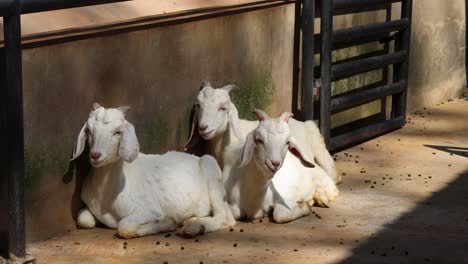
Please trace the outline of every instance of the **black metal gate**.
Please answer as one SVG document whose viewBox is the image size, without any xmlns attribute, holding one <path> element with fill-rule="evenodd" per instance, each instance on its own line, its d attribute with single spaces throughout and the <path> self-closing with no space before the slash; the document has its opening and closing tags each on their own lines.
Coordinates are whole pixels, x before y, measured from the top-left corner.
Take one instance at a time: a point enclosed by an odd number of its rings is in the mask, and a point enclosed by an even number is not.
<svg viewBox="0 0 468 264">
<path fill-rule="evenodd" d="M 297 7 L 297 15 L 301 15 L 302 39 L 302 72 L 301 117 L 306 120 L 310 120 L 318 116 L 321 131 L 329 150 L 333 152 L 365 141 L 401 127 L 405 124 L 406 101 L 411 28 L 412 0 L 303 0 Z M 335 16 L 380 10 L 386 10 L 386 22 L 370 24 L 337 30 L 333 30 L 333 17 Z M 331 129 L 331 115 L 372 102 L 377 100 L 381 101 L 379 113 Z M 370 84 L 343 93 L 332 95 L 332 83 L 346 78 L 380 69 L 382 70 L 381 79 Z M 332 51 L 374 42 L 379 42 L 384 45 L 381 49 L 356 56 L 337 61 L 332 60 Z M 320 104 L 313 105 L 314 78 L 320 78 Z M 392 3 L 401 2 L 401 18 L 397 20 L 391 20 L 391 11 Z M 319 16 L 321 20 L 321 34 L 314 34 L 314 21 Z M 316 54 L 320 54 L 320 66 L 314 66 L 314 58 Z M 391 112 L 387 116 L 387 97 L 391 97 Z M 393 66 L 393 77 L 389 78 L 389 66 Z M 299 71 L 295 69 L 296 79 Z M 297 80 L 294 84 L 297 92 Z"/>
</svg>

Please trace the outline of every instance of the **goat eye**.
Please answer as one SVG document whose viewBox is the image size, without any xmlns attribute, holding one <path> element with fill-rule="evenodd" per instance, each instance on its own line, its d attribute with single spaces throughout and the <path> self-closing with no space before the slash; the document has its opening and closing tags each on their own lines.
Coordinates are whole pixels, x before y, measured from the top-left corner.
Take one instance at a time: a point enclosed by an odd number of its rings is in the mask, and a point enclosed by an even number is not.
<svg viewBox="0 0 468 264">
<path fill-rule="evenodd" d="M 257 144 L 263 144 L 264 142 L 264 141 L 260 139 L 257 139 L 255 140 Z"/>
<path fill-rule="evenodd" d="M 219 108 L 219 111 L 226 111 L 227 110 L 226 107 L 223 107 Z"/>
<path fill-rule="evenodd" d="M 114 133 L 114 136 L 118 136 L 122 134 L 120 133 L 122 132 L 118 131 Z"/>
</svg>

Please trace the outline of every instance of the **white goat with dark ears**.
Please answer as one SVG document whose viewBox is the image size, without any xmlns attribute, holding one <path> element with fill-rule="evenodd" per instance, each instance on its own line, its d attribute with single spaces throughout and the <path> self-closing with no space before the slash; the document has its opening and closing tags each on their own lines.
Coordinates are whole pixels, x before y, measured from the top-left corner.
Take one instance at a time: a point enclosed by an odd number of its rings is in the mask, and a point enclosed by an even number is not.
<svg viewBox="0 0 468 264">
<path fill-rule="evenodd" d="M 125 107 L 107 109 L 95 103 L 87 121 L 81 130 L 75 145 L 72 161 L 82 154 L 87 141 L 90 149 L 90 161 L 92 168 L 89 175 L 84 179 L 81 196 L 87 206 L 78 213 L 77 225 L 82 228 L 93 228 L 98 221 L 110 228 L 117 228 L 121 237 L 130 238 L 172 231 L 181 226 L 180 233 L 185 236 L 192 237 L 202 233 L 214 231 L 234 225 L 235 221 L 226 200 L 226 193 L 221 181 L 221 171 L 215 159 L 210 156 L 197 157 L 186 153 L 171 152 L 161 155 L 150 155 L 139 153 L 139 145 L 133 125 L 125 119 L 124 112 L 129 108 Z"/>
<path fill-rule="evenodd" d="M 272 212 L 273 220 L 278 223 L 288 222 L 306 215 L 310 214 L 309 202 L 314 199 L 314 188 L 332 189 L 337 196 L 338 192 L 334 183 L 320 167 L 314 165 L 303 152 L 300 146 L 291 135 L 288 124 L 292 113 L 283 113 L 280 118 L 272 119 L 264 112 L 260 110 L 254 111 L 260 121 L 258 127 L 249 133 L 243 145 L 241 142 L 229 147 L 226 157 L 226 164 L 223 170 L 223 175 L 230 205 L 236 220 L 245 218 L 252 219 L 262 217 Z M 229 164 L 241 164 L 235 167 Z"/>
<path fill-rule="evenodd" d="M 259 122 L 239 119 L 237 109 L 231 100 L 229 93 L 238 87 L 234 85 L 228 85 L 217 89 L 213 88 L 209 82 L 205 81 L 202 84 L 196 100 L 189 139 L 186 145 L 186 151 L 190 152 L 200 146 L 200 142 L 204 140 L 208 141 L 201 152 L 203 154 L 209 154 L 215 156 L 222 169 L 225 165 L 225 156 L 228 155 L 227 150 L 233 145 L 240 141 L 243 142 L 246 135 L 258 126 Z M 310 121 L 303 122 L 292 119 L 288 123 L 291 133 L 301 145 L 304 152 L 310 160 L 314 162 L 326 172 L 326 175 L 336 183 L 341 182 L 341 177 L 337 174 L 335 164 L 333 159 L 327 150 L 318 128 L 314 122 Z M 323 187 L 317 187 L 314 198 L 315 203 L 321 206 L 329 206 L 331 201 L 336 198 L 335 189 L 323 189 Z"/>
</svg>

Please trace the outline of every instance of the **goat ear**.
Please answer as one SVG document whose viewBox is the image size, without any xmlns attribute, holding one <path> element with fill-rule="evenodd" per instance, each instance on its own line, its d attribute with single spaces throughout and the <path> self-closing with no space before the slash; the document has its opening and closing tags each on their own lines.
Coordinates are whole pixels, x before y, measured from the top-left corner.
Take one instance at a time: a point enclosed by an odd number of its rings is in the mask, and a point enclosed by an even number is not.
<svg viewBox="0 0 468 264">
<path fill-rule="evenodd" d="M 251 161 L 253 154 L 254 149 L 256 146 L 254 139 L 255 130 L 254 130 L 247 135 L 243 148 L 241 157 L 241 161 L 239 167 L 240 168 L 244 167 Z"/>
<path fill-rule="evenodd" d="M 313 163 L 308 160 L 307 159 L 301 150 L 296 143 L 295 139 L 292 136 L 289 141 L 289 143 L 288 150 L 299 159 L 304 166 L 310 168 L 314 168 L 315 166 Z"/>
<path fill-rule="evenodd" d="M 254 113 L 257 117 L 259 121 L 263 121 L 269 119 L 271 118 L 264 112 L 265 111 L 259 109 L 256 109 L 251 112 Z"/>
<path fill-rule="evenodd" d="M 82 153 L 85 147 L 86 139 L 87 139 L 86 130 L 87 123 L 86 122 L 80 131 L 75 143 L 71 160 L 72 161 L 79 157 Z"/>
<path fill-rule="evenodd" d="M 204 88 L 207 87 L 211 87 L 211 83 L 210 82 L 205 80 L 206 81 L 203 81 L 200 87 L 199 91 L 200 91 Z"/>
<path fill-rule="evenodd" d="M 198 130 L 198 112 L 197 107 L 193 106 L 190 116 L 191 123 L 190 126 L 190 132 L 189 137 L 184 147 L 184 151 L 190 151 L 199 141 L 200 140 L 200 136 Z"/>
<path fill-rule="evenodd" d="M 240 140 L 242 140 L 244 135 L 240 126 L 240 123 L 238 115 L 238 111 L 234 104 L 232 103 L 231 103 L 229 112 L 228 113 L 228 118 L 229 124 L 231 128 L 234 132 L 235 136 Z"/>
<path fill-rule="evenodd" d="M 232 84 L 228 84 L 228 85 L 222 87 L 219 89 L 222 89 L 228 92 L 229 93 L 234 90 L 241 89 L 236 85 Z"/>
<path fill-rule="evenodd" d="M 94 101 L 92 108 L 93 106 L 93 110 L 97 110 L 97 109 L 102 107 L 99 103 L 95 102 Z"/>
<path fill-rule="evenodd" d="M 118 107 L 118 109 L 119 110 L 123 113 L 127 112 L 130 108 L 130 106 L 122 106 Z"/>
<path fill-rule="evenodd" d="M 290 118 L 294 116 L 293 113 L 288 112 L 284 112 L 281 116 L 280 119 L 286 121 L 284 122 L 288 123 Z"/>
<path fill-rule="evenodd" d="M 139 152 L 139 143 L 137 138 L 136 135 L 134 127 L 131 123 L 127 122 L 125 122 L 121 129 L 121 133 L 122 133 L 120 145 L 119 150 L 119 154 L 121 158 L 125 161 L 130 163 L 134 161 L 138 156 Z"/>
</svg>

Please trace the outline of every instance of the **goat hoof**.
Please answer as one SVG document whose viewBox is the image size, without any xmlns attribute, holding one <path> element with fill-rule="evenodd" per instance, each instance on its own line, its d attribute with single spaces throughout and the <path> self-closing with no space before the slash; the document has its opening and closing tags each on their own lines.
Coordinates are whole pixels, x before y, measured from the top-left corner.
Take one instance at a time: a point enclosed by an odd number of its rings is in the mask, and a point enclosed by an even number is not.
<svg viewBox="0 0 468 264">
<path fill-rule="evenodd" d="M 181 235 L 186 238 L 193 238 L 199 235 L 201 235 L 205 233 L 205 229 L 204 225 L 202 225 L 194 221 L 192 223 L 192 221 L 182 227 L 179 233 Z"/>
<path fill-rule="evenodd" d="M 317 189 L 314 198 L 314 200 L 317 206 L 324 207 L 330 207 L 331 202 L 337 198 L 339 193 L 338 188 L 337 190 L 336 186 L 331 186 L 333 187 Z"/>
</svg>

